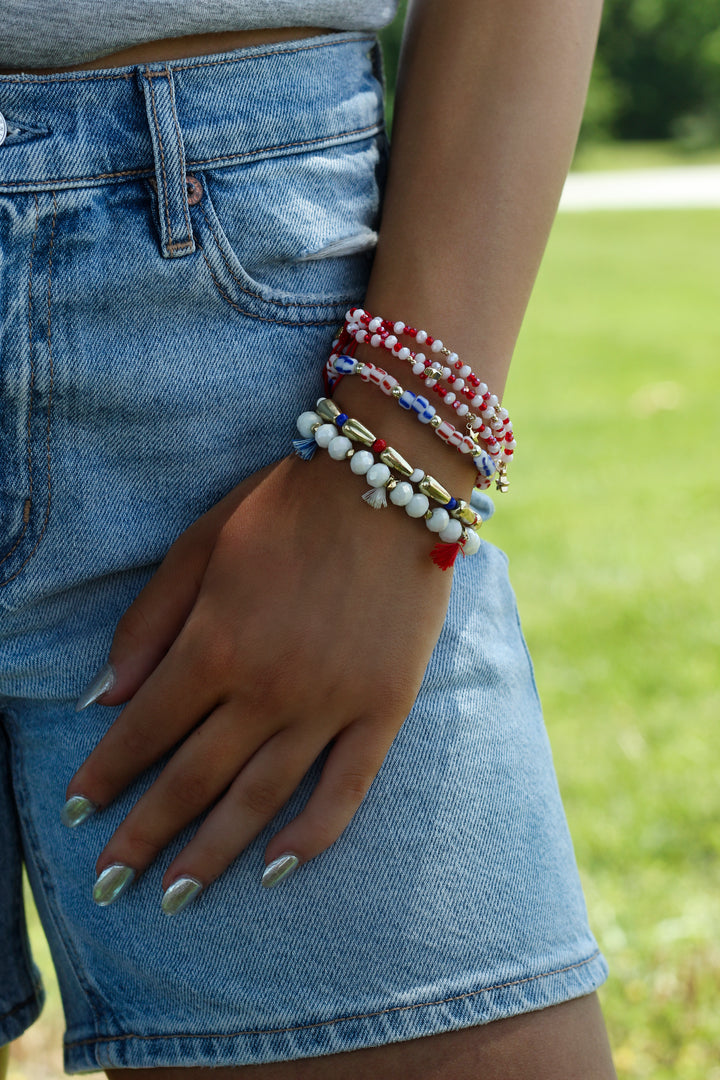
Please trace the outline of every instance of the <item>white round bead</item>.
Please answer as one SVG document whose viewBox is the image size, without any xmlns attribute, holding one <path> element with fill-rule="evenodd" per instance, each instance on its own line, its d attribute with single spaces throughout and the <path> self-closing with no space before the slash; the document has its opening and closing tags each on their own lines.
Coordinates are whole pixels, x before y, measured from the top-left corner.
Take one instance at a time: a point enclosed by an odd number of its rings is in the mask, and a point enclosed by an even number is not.
<svg viewBox="0 0 720 1080">
<path fill-rule="evenodd" d="M 429 508 L 429 501 L 428 497 L 421 493 L 415 493 L 405 507 L 406 512 L 411 518 L 422 518 Z"/>
<path fill-rule="evenodd" d="M 419 376 L 425 370 L 425 366 L 423 362 L 416 361 L 412 367 L 413 374 Z"/>
<path fill-rule="evenodd" d="M 405 325 L 403 321 L 398 321 L 394 323 L 393 328 L 395 334 L 401 334 L 405 329 Z"/>
<path fill-rule="evenodd" d="M 454 390 L 459 392 L 464 388 L 465 384 L 463 378 L 456 377 L 452 385 Z"/>
<path fill-rule="evenodd" d="M 352 444 L 349 438 L 339 435 L 330 441 L 327 448 L 330 457 L 336 460 L 342 460 L 347 456 L 347 452 L 352 448 Z"/>
<path fill-rule="evenodd" d="M 453 366 L 455 365 L 459 358 L 457 353 L 451 352 L 448 357 L 448 363 Z"/>
<path fill-rule="evenodd" d="M 366 481 L 373 487 L 382 487 L 390 479 L 390 469 L 383 463 L 376 463 L 366 472 Z"/>
<path fill-rule="evenodd" d="M 373 333 L 380 329 L 382 325 L 382 319 L 378 317 L 374 317 L 368 324 L 368 330 Z"/>
<path fill-rule="evenodd" d="M 448 526 L 439 532 L 439 539 L 448 543 L 453 543 L 459 540 L 463 531 L 463 527 L 460 521 L 456 519 L 450 519 Z"/>
<path fill-rule="evenodd" d="M 390 491 L 389 496 L 390 500 L 394 505 L 401 506 L 407 505 L 410 501 L 414 494 L 412 486 L 407 482 L 401 481 Z"/>
<path fill-rule="evenodd" d="M 409 479 L 411 483 L 417 484 L 424 479 L 425 475 L 424 471 L 420 469 L 415 469 L 411 475 Z"/>
<path fill-rule="evenodd" d="M 367 333 L 366 335 L 366 330 L 362 329 L 357 331 L 354 335 L 355 339 L 358 343 L 363 343 L 366 339 Z"/>
<path fill-rule="evenodd" d="M 398 357 L 403 360 L 407 360 L 410 356 L 410 350 L 406 347 L 402 347 L 398 353 Z"/>
<path fill-rule="evenodd" d="M 425 362 L 426 358 L 425 354 L 421 352 L 416 352 L 415 356 L 415 360 L 418 362 Z"/>
<path fill-rule="evenodd" d="M 465 364 L 460 367 L 458 374 L 461 378 L 465 379 L 471 374 L 472 370 L 470 366 Z"/>
<path fill-rule="evenodd" d="M 457 411 L 458 416 L 464 416 L 469 412 L 469 407 L 467 403 L 463 403 L 458 406 Z"/>
<path fill-rule="evenodd" d="M 433 352 L 440 352 L 443 348 L 443 343 L 441 339 L 436 338 L 433 342 L 431 348 Z"/>
<path fill-rule="evenodd" d="M 427 528 L 432 532 L 439 533 L 446 528 L 450 521 L 449 513 L 443 508 L 438 508 L 433 511 L 432 517 L 426 520 Z"/>
<path fill-rule="evenodd" d="M 372 334 L 370 341 L 371 346 L 375 347 L 379 347 L 383 339 L 377 334 Z"/>
<path fill-rule="evenodd" d="M 448 377 L 452 375 L 452 371 L 450 367 L 444 365 L 441 370 L 442 370 L 442 374 L 443 378 L 447 379 Z"/>
<path fill-rule="evenodd" d="M 392 349 L 395 344 L 397 344 L 398 339 L 395 335 L 391 334 L 385 338 L 384 344 L 387 349 Z"/>
<path fill-rule="evenodd" d="M 370 451 L 364 450 L 357 451 L 350 460 L 351 470 L 357 475 L 364 475 L 376 463 L 373 455 Z"/>
<path fill-rule="evenodd" d="M 415 338 L 418 344 L 424 344 L 427 339 L 427 332 L 423 330 L 418 330 Z"/>
<path fill-rule="evenodd" d="M 446 405 L 452 405 L 456 399 L 456 395 L 452 392 L 448 392 L 445 396 L 443 400 Z"/>
<path fill-rule="evenodd" d="M 334 424 L 326 423 L 316 430 L 314 437 L 317 445 L 323 448 L 327 448 L 329 444 L 338 434 L 338 430 Z"/>
<path fill-rule="evenodd" d="M 467 532 L 467 537 L 463 549 L 466 556 L 470 556 L 474 554 L 479 550 L 481 543 L 481 539 L 478 533 L 473 529 L 469 529 Z"/>
<path fill-rule="evenodd" d="M 488 392 L 488 387 L 486 383 L 481 382 L 477 388 L 478 394 L 483 395 Z"/>
<path fill-rule="evenodd" d="M 306 411 L 299 416 L 297 422 L 297 428 L 300 434 L 305 438 L 311 438 L 313 435 L 311 428 L 314 424 L 322 423 L 322 418 L 315 411 Z"/>
</svg>

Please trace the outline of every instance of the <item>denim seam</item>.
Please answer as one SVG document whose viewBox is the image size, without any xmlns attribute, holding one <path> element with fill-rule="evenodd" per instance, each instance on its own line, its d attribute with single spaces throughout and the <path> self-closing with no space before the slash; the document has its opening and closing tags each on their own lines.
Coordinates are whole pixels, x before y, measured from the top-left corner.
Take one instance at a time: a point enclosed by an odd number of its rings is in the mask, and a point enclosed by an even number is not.
<svg viewBox="0 0 720 1080">
<path fill-rule="evenodd" d="M 210 61 L 204 61 L 186 65 L 176 65 L 176 70 L 189 70 L 200 67 L 211 66 L 261 59 L 276 55 L 290 55 L 301 52 L 341 46 L 357 42 L 367 41 L 374 42 L 375 38 L 366 36 L 357 38 L 348 38 L 340 41 L 322 42 L 314 45 L 298 46 L 288 49 L 276 50 L 239 57 L 230 57 L 222 60 Z M 60 77 L 46 79 L 42 76 L 33 78 L 16 79 L 12 78 L 10 85 L 22 83 L 36 83 L 40 85 L 58 82 L 72 82 L 113 79 L 130 79 L 134 76 L 132 71 L 123 73 L 98 75 L 94 74 L 85 76 L 72 72 L 66 72 Z"/>
<path fill-rule="evenodd" d="M 33 993 L 23 1001 L 17 1004 L 7 1011 L 0 1014 L 0 1021 L 4 1020 L 12 1016 L 16 1013 L 32 1004 L 36 1003 L 39 995 L 42 990 L 42 983 L 33 983 Z"/>
<path fill-rule="evenodd" d="M 235 1038 L 242 1035 L 273 1035 L 330 1026 L 341 1022 L 378 1016 L 456 1001 L 486 993 L 524 984 L 566 972 L 586 965 L 601 955 L 598 948 L 592 955 L 580 962 L 532 976 L 482 988 L 478 990 L 435 1001 L 423 1002 L 412 1005 L 396 1006 L 368 1013 L 339 1017 L 332 1020 L 286 1028 L 258 1030 L 245 1030 L 227 1033 L 141 1035 L 135 1033 L 65 1042 L 66 1049 L 101 1042 L 112 1042 L 130 1039 L 149 1040 L 228 1038 Z"/>
<path fill-rule="evenodd" d="M 222 248 L 215 231 L 212 226 L 203 207 L 199 206 L 202 212 L 210 232 L 230 275 L 236 283 L 239 289 L 247 295 L 267 304 L 271 304 L 275 306 L 286 307 L 316 308 L 329 305 L 317 301 L 311 302 L 301 302 L 274 300 L 267 298 L 244 287 L 231 266 Z M 337 301 L 338 304 L 344 304 L 344 301 Z"/>
<path fill-rule="evenodd" d="M 14 573 L 0 582 L 0 586 L 6 585 L 17 577 L 30 560 L 37 550 L 46 530 L 49 518 L 51 506 L 51 411 L 54 374 L 52 352 L 51 329 L 52 273 L 52 260 L 56 219 L 57 215 L 57 202 L 54 190 L 52 194 L 54 210 L 51 228 L 49 247 L 48 278 L 48 328 L 47 332 L 49 363 L 50 382 L 48 394 L 46 438 L 48 491 L 46 508 L 42 527 L 34 546 L 25 559 Z M 29 519 L 29 510 L 23 513 L 27 513 Z"/>
<path fill-rule="evenodd" d="M 33 356 L 32 327 L 32 268 L 39 221 L 39 206 L 37 194 L 34 194 L 35 204 L 35 225 L 29 259 L 28 278 L 28 328 L 30 379 L 27 422 L 28 491 L 28 498 L 24 506 L 23 515 L 23 527 L 17 539 L 13 545 L 0 560 L 0 565 L 11 555 L 22 541 L 28 528 L 29 516 L 32 505 L 33 477 L 32 470 L 32 448 L 31 425 L 35 372 Z"/>
<path fill-rule="evenodd" d="M 313 139 L 264 147 L 232 155 L 222 155 L 212 158 L 189 162 L 186 168 L 190 169 L 225 160 L 228 164 L 237 163 L 264 153 L 270 154 L 277 151 L 315 145 L 328 142 L 328 149 L 341 144 L 340 141 L 354 135 L 379 134 L 384 128 L 384 123 L 380 120 L 363 127 L 333 134 L 324 135 Z M 0 180 L 0 188 L 24 186 L 37 183 L 46 186 L 83 181 L 87 182 L 118 177 L 143 176 L 151 176 L 155 172 L 152 167 L 147 166 L 142 168 L 119 171 L 91 176 L 58 177 L 40 181 L 24 179 L 16 181 Z"/>
<path fill-rule="evenodd" d="M 177 137 L 177 147 L 179 160 L 184 163 L 184 149 L 177 115 L 176 110 L 174 88 L 170 72 L 166 63 L 165 68 L 167 75 L 171 108 Z M 192 235 L 192 229 L 188 213 L 187 198 L 186 190 L 183 194 L 183 210 L 187 229 L 188 239 L 180 244 L 174 246 L 191 246 L 193 242 Z"/>
<path fill-rule="evenodd" d="M 200 249 L 212 279 L 219 293 L 225 301 L 242 314 L 247 317 L 280 325 L 301 327 L 306 326 L 313 326 L 336 325 L 338 321 L 337 318 L 315 321 L 296 321 L 276 319 L 249 312 L 242 308 L 227 296 L 217 279 L 208 260 L 201 243 L 198 241 L 197 245 Z M 263 301 L 268 303 L 271 301 Z"/>
<path fill-rule="evenodd" d="M 93 999 L 96 992 L 85 979 L 86 973 L 72 946 L 72 935 L 66 932 L 62 933 L 66 928 L 60 917 L 60 906 L 56 901 L 51 884 L 51 877 L 40 854 L 41 849 L 34 831 L 34 824 L 30 814 L 26 813 L 23 819 L 20 814 L 21 805 L 25 805 L 26 797 L 23 785 L 22 753 L 20 740 L 10 740 L 13 782 L 16 794 L 15 803 L 19 818 L 31 841 L 30 856 L 36 867 L 45 892 L 53 895 L 53 903 L 47 903 L 49 915 L 54 924 L 58 940 L 61 942 L 78 983 L 84 990 L 97 1028 L 100 1018 Z M 28 853 L 25 849 L 23 855 L 26 865 L 29 861 Z M 19 723 L 17 715 L 13 712 L 15 722 Z M 11 715 L 11 710 L 7 710 L 7 715 Z"/>
</svg>

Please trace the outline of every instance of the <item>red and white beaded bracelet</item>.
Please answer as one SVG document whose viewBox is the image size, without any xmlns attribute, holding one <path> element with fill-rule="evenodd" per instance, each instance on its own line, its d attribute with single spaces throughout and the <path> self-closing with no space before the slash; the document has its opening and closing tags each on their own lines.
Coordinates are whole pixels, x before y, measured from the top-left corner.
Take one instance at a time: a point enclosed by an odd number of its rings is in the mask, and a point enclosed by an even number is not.
<svg viewBox="0 0 720 1080">
<path fill-rule="evenodd" d="M 426 398 L 404 389 L 395 377 L 369 361 L 362 361 L 348 355 L 332 353 L 326 364 L 326 384 L 330 393 L 343 375 L 359 375 L 362 380 L 381 389 L 386 395 L 394 398 L 401 407 L 414 414 L 421 423 L 428 424 L 439 438 L 462 454 L 472 454 L 472 460 L 478 474 L 475 487 L 481 491 L 491 487 L 493 473 L 497 472 L 497 460 L 500 456 L 501 444 L 494 438 L 494 453 L 485 450 L 478 442 L 476 437 L 460 432 L 449 421 L 441 419 L 436 409 Z"/>
</svg>

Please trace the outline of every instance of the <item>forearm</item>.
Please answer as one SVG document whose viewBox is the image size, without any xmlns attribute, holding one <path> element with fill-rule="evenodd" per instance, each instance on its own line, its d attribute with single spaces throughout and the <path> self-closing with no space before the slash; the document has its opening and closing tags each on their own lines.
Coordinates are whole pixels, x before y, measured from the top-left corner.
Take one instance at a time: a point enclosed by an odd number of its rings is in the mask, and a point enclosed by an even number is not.
<svg viewBox="0 0 720 1080">
<path fill-rule="evenodd" d="M 596 0 L 411 0 L 402 48 L 393 131 L 391 160 L 378 246 L 365 303 L 367 309 L 427 329 L 457 352 L 501 397 L 520 327 L 576 144 L 594 54 L 602 3 Z M 381 406 L 389 414 L 389 404 L 366 388 L 355 386 L 342 388 L 344 399 L 377 414 Z M 406 365 L 384 352 L 371 356 L 411 387 L 414 380 Z"/>
</svg>

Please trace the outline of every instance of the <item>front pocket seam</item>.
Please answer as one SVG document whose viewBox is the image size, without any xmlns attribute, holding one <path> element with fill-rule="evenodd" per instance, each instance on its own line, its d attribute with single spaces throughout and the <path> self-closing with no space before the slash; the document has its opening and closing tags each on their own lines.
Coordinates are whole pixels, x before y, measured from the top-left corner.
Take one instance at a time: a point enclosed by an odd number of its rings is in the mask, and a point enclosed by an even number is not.
<svg viewBox="0 0 720 1080">
<path fill-rule="evenodd" d="M 227 303 L 247 317 L 280 325 L 303 327 L 304 326 L 314 326 L 337 325 L 339 318 L 313 321 L 296 321 L 277 319 L 249 312 L 238 305 L 224 292 L 214 273 L 200 241 L 196 236 L 196 244 L 200 249 L 212 279 L 218 292 Z"/>
<path fill-rule="evenodd" d="M 211 235 L 230 275 L 243 293 L 263 303 L 281 307 L 314 308 L 325 306 L 333 306 L 327 304 L 323 305 L 322 301 L 307 302 L 274 300 L 245 288 L 231 266 L 216 233 L 209 220 L 204 208 L 201 204 L 200 207 Z M 338 306 L 344 306 L 345 302 L 337 300 Z"/>
</svg>

